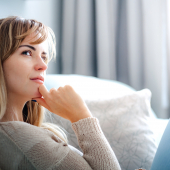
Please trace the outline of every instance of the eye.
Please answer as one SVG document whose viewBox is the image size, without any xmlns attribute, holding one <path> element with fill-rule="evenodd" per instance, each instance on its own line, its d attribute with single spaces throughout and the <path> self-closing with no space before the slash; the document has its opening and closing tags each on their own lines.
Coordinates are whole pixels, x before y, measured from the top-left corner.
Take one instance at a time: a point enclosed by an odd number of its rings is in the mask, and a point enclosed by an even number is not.
<svg viewBox="0 0 170 170">
<path fill-rule="evenodd" d="M 25 55 L 31 56 L 32 52 L 28 50 L 27 51 L 23 51 L 22 54 Z"/>
<path fill-rule="evenodd" d="M 47 60 L 47 57 L 46 58 L 45 56 L 41 58 L 45 61 Z"/>
</svg>

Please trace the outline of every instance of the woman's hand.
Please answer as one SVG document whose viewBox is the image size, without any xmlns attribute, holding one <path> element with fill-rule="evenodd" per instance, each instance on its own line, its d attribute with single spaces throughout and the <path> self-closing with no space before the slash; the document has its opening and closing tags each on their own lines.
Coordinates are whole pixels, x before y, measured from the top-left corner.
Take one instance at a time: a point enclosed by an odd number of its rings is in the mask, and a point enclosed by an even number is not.
<svg viewBox="0 0 170 170">
<path fill-rule="evenodd" d="M 32 100 L 36 100 L 39 104 L 43 106 L 51 112 L 60 116 L 71 121 L 72 123 L 84 118 L 91 117 L 92 117 L 91 113 L 90 112 L 82 98 L 77 94 L 71 86 L 67 85 L 63 87 L 59 87 L 58 89 L 53 88 L 48 91 L 43 83 L 39 88 L 39 91 L 43 97 L 44 98 L 35 98 Z"/>
</svg>

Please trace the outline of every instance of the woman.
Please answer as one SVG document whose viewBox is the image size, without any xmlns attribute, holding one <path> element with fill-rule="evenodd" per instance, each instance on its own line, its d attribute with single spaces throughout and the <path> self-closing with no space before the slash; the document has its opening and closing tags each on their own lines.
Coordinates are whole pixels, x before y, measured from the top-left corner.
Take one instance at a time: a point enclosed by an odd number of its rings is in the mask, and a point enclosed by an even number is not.
<svg viewBox="0 0 170 170">
<path fill-rule="evenodd" d="M 93 117 L 81 97 L 75 92 L 73 88 L 69 85 L 48 91 L 44 85 L 44 81 L 47 65 L 50 59 L 49 56 L 55 56 L 55 45 L 53 33 L 50 29 L 41 23 L 34 20 L 30 20 L 17 17 L 9 17 L 7 18 L 0 19 L 0 168 L 3 170 L 8 169 L 43 169 L 41 170 L 49 169 L 74 170 L 82 169 L 87 170 L 93 169 L 118 170 L 120 167 L 115 155 L 103 134 L 97 119 Z M 44 107 L 53 113 L 71 121 L 73 129 L 76 135 L 83 153 L 68 145 L 66 137 L 62 131 L 55 125 L 48 123 L 43 123 L 44 115 L 43 107 Z"/>
</svg>

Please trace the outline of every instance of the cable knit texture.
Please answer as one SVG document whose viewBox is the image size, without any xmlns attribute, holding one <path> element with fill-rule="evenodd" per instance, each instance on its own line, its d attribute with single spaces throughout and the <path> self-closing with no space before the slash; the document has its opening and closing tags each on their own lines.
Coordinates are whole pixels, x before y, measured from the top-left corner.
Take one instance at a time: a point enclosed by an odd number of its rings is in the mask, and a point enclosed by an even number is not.
<svg viewBox="0 0 170 170">
<path fill-rule="evenodd" d="M 1 122 L 0 125 L 0 169 L 5 170 L 36 170 L 56 170 L 54 169 L 63 170 L 89 170 L 93 169 L 100 170 L 119 170 L 121 169 L 114 153 L 104 135 L 101 129 L 97 118 L 86 118 L 72 124 L 72 127 L 78 139 L 79 145 L 83 152 L 82 157 L 81 154 L 64 142 L 52 132 L 48 130 L 37 127 L 24 122 L 17 121 Z"/>
</svg>

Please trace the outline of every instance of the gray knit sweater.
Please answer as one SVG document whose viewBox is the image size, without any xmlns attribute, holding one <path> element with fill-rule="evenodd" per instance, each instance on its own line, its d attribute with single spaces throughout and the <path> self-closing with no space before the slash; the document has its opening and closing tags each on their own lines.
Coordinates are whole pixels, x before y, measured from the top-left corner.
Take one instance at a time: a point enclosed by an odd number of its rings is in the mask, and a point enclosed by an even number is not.
<svg viewBox="0 0 170 170">
<path fill-rule="evenodd" d="M 34 126 L 27 123 L 18 121 L 0 122 L 0 169 L 3 170 L 56 170 L 89 170 L 93 169 L 100 170 L 119 170 L 121 169 L 114 153 L 104 135 L 101 129 L 97 118 L 86 118 L 72 124 L 72 127 L 77 137 L 80 146 L 83 152 L 81 156 L 81 152 L 77 152 L 73 147 L 69 147 L 69 145 L 64 142 L 51 131 Z"/>
</svg>

